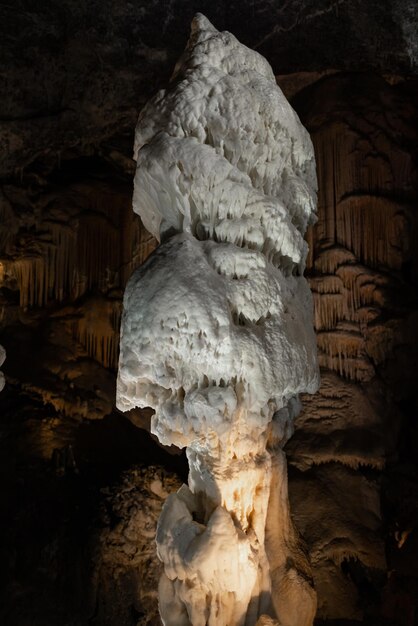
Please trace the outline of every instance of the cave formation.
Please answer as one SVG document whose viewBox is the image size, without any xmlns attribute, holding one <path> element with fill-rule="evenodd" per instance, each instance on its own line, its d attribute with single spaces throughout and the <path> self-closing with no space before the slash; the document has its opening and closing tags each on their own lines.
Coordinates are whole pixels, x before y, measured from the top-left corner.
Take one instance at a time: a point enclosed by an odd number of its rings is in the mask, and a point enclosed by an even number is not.
<svg viewBox="0 0 418 626">
<path fill-rule="evenodd" d="M 158 625 L 157 585 L 163 569 L 156 556 L 154 536 L 164 500 L 187 480 L 187 460 L 177 446 L 162 447 L 150 433 L 153 410 L 136 408 L 123 415 L 115 406 L 122 299 L 128 279 L 158 246 L 153 233 L 132 210 L 133 147 L 136 119 L 145 102 L 166 83 L 187 39 L 191 17 L 201 9 L 220 30 L 228 30 L 269 60 L 279 85 L 310 134 L 315 150 L 318 180 L 318 221 L 306 233 L 309 250 L 306 275 L 314 298 L 314 320 L 322 385 L 315 395 L 304 395 L 294 434 L 286 446 L 291 516 L 309 557 L 318 602 L 316 624 L 414 625 L 418 614 L 417 527 L 418 475 L 416 459 L 417 301 L 417 38 L 415 5 L 407 0 L 388 3 L 327 2 L 245 3 L 225 5 L 189 2 L 155 3 L 151 7 L 105 1 L 100 6 L 51 1 L 38 7 L 24 0 L 17 7 L 1 6 L 0 221 L 0 342 L 8 355 L 1 367 L 6 383 L 0 395 L 2 507 L 0 623 L 10 626 L 121 626 Z"/>
<path fill-rule="evenodd" d="M 318 391 L 319 381 L 311 292 L 303 274 L 308 249 L 302 235 L 315 220 L 317 184 L 313 146 L 308 134 L 280 90 L 270 66 L 262 56 L 239 43 L 231 33 L 217 31 L 204 15 L 198 13 L 192 22 L 190 38 L 167 89 L 159 92 L 141 111 L 135 134 L 136 171 L 132 207 L 161 245 L 133 274 L 126 286 L 120 336 L 120 355 L 117 384 L 117 407 L 122 410 L 152 407 L 151 431 L 162 444 L 185 448 L 189 466 L 188 483 L 165 501 L 156 532 L 157 553 L 165 566 L 159 585 L 159 610 L 164 626 L 254 626 L 266 617 L 277 618 L 280 626 L 312 626 L 317 604 L 309 562 L 301 547 L 289 513 L 286 461 L 283 448 L 293 431 L 293 422 L 300 410 L 299 393 Z"/>
</svg>

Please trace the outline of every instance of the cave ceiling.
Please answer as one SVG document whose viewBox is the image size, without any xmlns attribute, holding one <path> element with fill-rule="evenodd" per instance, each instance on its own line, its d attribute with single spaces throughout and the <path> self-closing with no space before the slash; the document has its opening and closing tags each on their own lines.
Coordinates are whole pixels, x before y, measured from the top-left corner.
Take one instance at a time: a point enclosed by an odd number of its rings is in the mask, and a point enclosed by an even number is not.
<svg viewBox="0 0 418 626">
<path fill-rule="evenodd" d="M 184 0 L 133 2 L 65 0 L 61 2 L 21 0 L 15 3 L 2 2 L 0 6 L 0 49 L 2 70 L 0 76 L 0 177 L 9 176 L 47 151 L 58 154 L 69 149 L 84 153 L 102 141 L 133 130 L 139 108 L 155 89 L 165 84 L 188 36 L 191 18 L 198 10 L 207 15 L 219 29 L 231 30 L 246 45 L 259 51 L 271 64 L 276 75 L 329 70 L 369 71 L 402 76 L 416 76 L 418 69 L 417 29 L 418 9 L 415 0 L 282 0 L 248 0 L 231 2 Z"/>
</svg>

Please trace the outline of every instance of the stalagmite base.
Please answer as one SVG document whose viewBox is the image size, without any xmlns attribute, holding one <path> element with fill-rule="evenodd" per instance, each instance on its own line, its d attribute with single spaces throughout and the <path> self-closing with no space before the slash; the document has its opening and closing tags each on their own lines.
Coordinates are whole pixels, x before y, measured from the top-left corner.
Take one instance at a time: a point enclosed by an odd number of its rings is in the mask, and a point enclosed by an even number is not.
<svg viewBox="0 0 418 626">
<path fill-rule="evenodd" d="M 288 503 L 286 463 L 282 447 L 292 433 L 293 420 L 299 409 L 298 393 L 317 391 L 318 379 L 311 296 L 303 274 L 307 250 L 302 234 L 313 220 L 316 203 L 316 182 L 313 150 L 309 137 L 277 86 L 271 68 L 262 57 L 241 45 L 230 33 L 220 33 L 200 14 L 193 22 L 191 38 L 167 92 L 160 92 L 142 111 L 136 133 L 137 173 L 135 179 L 134 208 L 152 235 L 163 243 L 130 280 L 125 293 L 117 397 L 119 409 L 127 410 L 136 406 L 153 406 L 152 429 L 162 443 L 186 447 L 190 470 L 189 483 L 167 499 L 157 529 L 157 549 L 165 570 L 159 588 L 160 612 L 164 626 L 250 626 L 275 623 L 285 626 L 312 626 L 317 598 L 312 587 L 309 566 L 291 522 Z"/>
<path fill-rule="evenodd" d="M 184 625 L 203 626 L 207 624 L 238 625 L 267 623 L 257 618 L 275 615 L 281 626 L 310 626 L 313 622 L 316 610 L 316 595 L 312 585 L 309 563 L 299 544 L 299 539 L 291 521 L 287 493 L 287 475 L 285 455 L 280 449 L 271 454 L 265 453 L 253 459 L 231 461 L 222 468 L 217 466 L 218 484 L 215 478 L 213 486 L 218 488 L 218 500 L 208 498 L 208 494 L 197 489 L 191 472 L 188 483 L 195 492 L 185 486 L 176 494 L 171 495 L 164 506 L 157 533 L 158 554 L 165 565 L 166 572 L 161 579 L 159 592 L 161 616 L 167 626 Z M 198 481 L 208 468 L 199 464 Z M 178 562 L 182 562 L 182 571 L 179 576 Z M 194 453 L 189 451 L 188 457 L 195 460 Z"/>
</svg>

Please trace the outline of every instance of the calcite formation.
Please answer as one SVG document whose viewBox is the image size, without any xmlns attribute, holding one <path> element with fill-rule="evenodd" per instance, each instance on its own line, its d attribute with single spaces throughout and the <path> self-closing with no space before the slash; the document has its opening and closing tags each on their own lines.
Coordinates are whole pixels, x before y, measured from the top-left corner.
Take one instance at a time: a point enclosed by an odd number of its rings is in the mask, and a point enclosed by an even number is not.
<svg viewBox="0 0 418 626">
<path fill-rule="evenodd" d="M 73 302 L 92 292 L 108 293 L 123 288 L 133 269 L 143 262 L 156 245 L 143 228 L 138 218 L 130 211 L 130 198 L 128 189 L 113 180 L 104 183 L 86 175 L 84 181 L 61 187 L 57 185 L 44 196 L 11 186 L 7 187 L 9 198 L 0 190 L 0 223 L 4 226 L 0 234 L 0 286 L 10 290 L 18 290 L 20 309 L 45 308 L 54 304 Z M 108 366 L 107 362 L 91 349 L 90 354 Z M 84 329 L 76 329 L 77 340 L 83 335 Z M 24 218 L 19 211 L 20 206 L 25 206 L 26 212 Z M 116 369 L 117 361 L 110 364 Z M 96 338 L 103 336 L 96 332 Z"/>
<path fill-rule="evenodd" d="M 286 447 L 289 464 L 298 469 L 292 472 L 290 499 L 295 521 L 309 546 L 315 586 L 318 596 L 318 619 L 367 621 L 374 595 L 378 597 L 385 570 L 397 569 L 390 582 L 401 575 L 391 559 L 388 519 L 396 510 L 387 504 L 387 473 L 397 445 L 399 428 L 403 421 L 400 398 L 406 407 L 413 403 L 416 372 L 407 354 L 416 354 L 416 319 L 407 303 L 415 289 L 413 282 L 417 267 L 413 243 L 416 231 L 416 174 L 411 147 L 416 144 L 418 125 L 412 123 L 411 110 L 405 100 L 400 106 L 405 85 L 391 85 L 381 77 L 361 74 L 346 75 L 335 73 L 306 87 L 293 101 L 311 135 L 315 149 L 319 188 L 317 223 L 307 231 L 310 250 L 307 262 L 308 277 L 314 300 L 314 323 L 317 334 L 318 358 L 321 367 L 321 390 L 313 396 L 303 398 L 303 410 L 295 421 L 295 434 Z M 403 510 L 407 497 L 400 495 L 400 482 L 397 477 L 394 490 Z"/>
<path fill-rule="evenodd" d="M 314 276 L 310 282 L 315 304 L 315 324 L 318 341 L 319 362 L 322 367 L 336 372 L 342 377 L 365 384 L 371 381 L 397 345 L 405 342 L 403 324 L 404 307 L 403 280 L 400 275 L 415 274 L 412 243 L 416 230 L 416 218 L 413 208 L 413 190 L 416 185 L 416 171 L 408 143 L 399 140 L 403 133 L 410 138 L 410 145 L 417 140 L 416 128 L 408 121 L 408 106 L 399 107 L 397 92 L 380 77 L 372 77 L 335 75 L 324 79 L 305 92 L 303 101 L 311 104 L 298 107 L 311 134 L 318 158 L 319 200 L 318 221 L 308 235 L 310 250 L 307 266 Z"/>
<path fill-rule="evenodd" d="M 264 58 L 239 43 L 232 34 L 218 31 L 200 14 L 193 20 L 190 41 L 174 72 L 169 89 L 158 93 L 141 112 L 136 132 L 135 153 L 137 164 L 133 205 L 148 230 L 162 244 L 132 276 L 125 291 L 116 404 L 121 410 L 149 406 L 155 409 L 151 428 L 163 444 L 186 447 L 190 470 L 189 484 L 167 498 L 157 529 L 157 550 L 166 570 L 160 581 L 159 603 L 164 625 L 221 626 L 252 625 L 274 619 L 283 626 L 310 626 L 315 615 L 316 597 L 310 581 L 310 569 L 289 514 L 285 455 L 282 448 L 292 433 L 293 420 L 300 407 L 298 393 L 317 391 L 318 375 L 311 295 L 303 273 L 307 251 L 303 236 L 308 225 L 314 221 L 316 202 L 315 155 L 308 135 L 277 85 L 272 70 Z"/>
</svg>

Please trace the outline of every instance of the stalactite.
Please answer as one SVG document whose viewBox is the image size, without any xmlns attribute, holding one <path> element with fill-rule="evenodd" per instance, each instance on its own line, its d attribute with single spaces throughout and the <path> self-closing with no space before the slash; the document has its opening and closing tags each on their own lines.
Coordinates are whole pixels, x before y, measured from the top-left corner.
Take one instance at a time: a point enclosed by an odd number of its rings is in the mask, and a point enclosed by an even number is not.
<svg viewBox="0 0 418 626">
<path fill-rule="evenodd" d="M 80 275 L 84 278 L 85 290 L 89 291 L 93 288 L 98 288 L 102 291 L 118 286 L 117 271 L 120 255 L 119 244 L 120 240 L 117 228 L 103 216 L 97 213 L 88 213 L 80 216 L 78 226 L 77 249 L 77 259 Z"/>
<path fill-rule="evenodd" d="M 357 261 L 355 255 L 347 249 L 336 246 L 332 246 L 317 251 L 314 259 L 308 269 L 314 269 L 318 272 L 324 274 L 334 274 L 337 269 L 340 265 L 344 265 L 354 263 Z"/>
<path fill-rule="evenodd" d="M 24 309 L 28 307 L 46 307 L 50 301 L 63 301 L 65 297 L 78 295 L 76 291 L 75 236 L 73 230 L 68 225 L 57 223 L 44 223 L 48 230 L 48 240 L 40 241 L 37 247 L 39 251 L 37 254 L 27 254 L 14 259 L 4 259 L 3 264 L 10 279 L 15 279 L 20 295 L 20 306 Z"/>
<path fill-rule="evenodd" d="M 360 261 L 374 267 L 383 265 L 396 269 L 400 268 L 402 261 L 402 244 L 408 240 L 407 226 L 408 222 L 399 205 L 386 199 L 374 196 L 360 196 L 356 195 L 345 199 L 338 204 L 336 210 L 336 217 L 338 225 L 337 242 L 352 251 Z"/>
<path fill-rule="evenodd" d="M 121 311 L 121 302 L 118 300 L 108 300 L 104 298 L 90 298 L 73 318 L 70 323 L 73 338 L 84 348 L 88 355 L 100 363 L 105 367 L 115 369 L 117 369 L 119 340 L 119 330 Z"/>
<path fill-rule="evenodd" d="M 47 299 L 62 302 L 67 294 L 73 296 L 76 289 L 76 271 L 75 267 L 76 259 L 75 233 L 71 226 L 61 223 L 47 223 L 52 239 L 52 245 L 47 246 L 47 265 L 49 269 L 48 286 L 48 290 Z"/>
<path fill-rule="evenodd" d="M 359 334 L 354 326 L 352 329 L 338 328 L 334 331 L 328 332 L 318 332 L 317 339 L 320 365 L 329 369 L 337 371 L 341 376 L 344 376 L 351 380 L 356 380 L 363 381 L 371 379 L 374 375 L 374 368 L 369 362 L 367 354 L 365 350 L 364 338 Z"/>
<path fill-rule="evenodd" d="M 401 204 L 388 198 L 388 193 L 399 185 L 400 195 L 408 193 L 411 170 L 411 157 L 395 145 L 393 137 L 382 132 L 374 117 L 367 118 L 367 109 L 364 120 L 351 112 L 346 115 L 344 120 L 335 118 L 319 125 L 316 118 L 312 135 L 316 153 L 319 183 L 319 202 L 318 221 L 307 234 L 311 249 L 307 264 L 311 272 L 310 284 L 314 293 L 315 325 L 317 331 L 321 365 L 327 367 L 352 380 L 368 380 L 375 374 L 373 365 L 383 363 L 395 344 L 388 339 L 394 324 L 390 320 L 377 326 L 376 321 L 385 307 L 386 295 L 392 284 L 390 273 L 399 269 L 410 254 L 413 221 L 407 203 Z M 355 339 L 348 337 L 343 329 L 345 323 L 351 323 Z"/>
<path fill-rule="evenodd" d="M 145 229 L 140 218 L 132 211 L 127 212 L 125 211 L 123 215 L 122 227 L 120 231 L 121 242 L 120 277 L 122 287 L 124 287 L 132 273 L 136 268 L 143 264 L 150 254 L 154 251 L 158 244 L 157 240 Z"/>
<path fill-rule="evenodd" d="M 319 187 L 319 210 L 316 241 L 326 241 L 336 243 L 340 229 L 339 221 L 341 217 L 338 211 L 340 205 L 348 195 L 364 196 L 371 198 L 389 193 L 398 188 L 402 191 L 409 188 L 411 176 L 411 156 L 394 146 L 378 128 L 376 133 L 371 125 L 352 117 L 349 122 L 332 120 L 315 130 L 313 138 L 317 160 Z M 376 200 L 385 202 L 382 198 Z"/>
<path fill-rule="evenodd" d="M 411 210 L 416 202 L 414 187 L 416 171 L 412 146 L 416 139 L 416 130 L 411 113 L 406 116 L 399 93 L 381 79 L 368 77 L 336 75 L 322 80 L 299 100 L 303 120 L 309 128 L 315 147 L 319 184 L 318 222 L 308 232 L 307 239 L 310 249 L 307 264 L 314 297 L 315 319 L 321 371 L 321 387 L 318 395 L 302 398 L 305 406 L 297 421 L 295 434 L 287 446 L 290 462 L 300 468 L 299 477 L 293 481 L 291 495 L 299 499 L 301 526 L 313 549 L 314 577 L 319 599 L 318 619 L 367 621 L 361 613 L 358 590 L 353 581 L 343 574 L 341 566 L 345 559 L 353 559 L 356 567 L 386 569 L 380 532 L 379 486 L 377 481 L 371 480 L 363 497 L 361 493 L 366 484 L 365 477 L 371 469 L 382 470 L 387 458 L 389 433 L 396 432 L 396 408 L 387 403 L 387 373 L 405 349 L 405 317 L 411 292 L 406 283 L 414 274 L 414 255 L 410 251 L 416 239 L 416 223 Z M 303 512 L 311 509 L 315 511 L 315 521 Z M 402 366 L 398 381 L 408 375 Z M 350 517 L 357 507 L 356 519 Z"/>
<path fill-rule="evenodd" d="M 337 248 L 339 263 L 332 263 L 326 258 L 323 267 L 327 269 L 333 267 L 335 273 L 311 276 L 310 284 L 314 297 L 314 318 L 320 352 L 320 364 L 350 379 L 363 381 L 371 378 L 375 371 L 370 363 L 378 364 L 383 362 L 389 354 L 394 344 L 389 338 L 393 332 L 393 324 L 373 326 L 374 321 L 378 318 L 385 306 L 385 289 L 390 288 L 390 281 L 388 277 L 357 263 L 352 262 L 352 256 L 344 256 L 342 248 Z M 349 338 L 346 333 L 347 323 L 351 324 Z"/>
<path fill-rule="evenodd" d="M 347 318 L 345 307 L 344 292 L 344 288 L 340 277 L 330 275 L 321 277 L 311 278 L 309 281 L 314 299 L 314 322 L 316 330 L 332 329 L 339 321 Z"/>
<path fill-rule="evenodd" d="M 47 274 L 45 267 L 45 260 L 41 257 L 29 256 L 15 260 L 11 266 L 6 262 L 6 266 L 9 274 L 15 278 L 19 288 L 20 300 L 20 306 L 24 309 L 35 306 L 43 306 L 45 303 L 48 284 L 46 280 Z"/>
<path fill-rule="evenodd" d="M 334 328 L 340 320 L 346 319 L 346 313 L 344 299 L 342 294 L 322 294 L 314 293 L 314 323 L 316 331 Z"/>
<path fill-rule="evenodd" d="M 383 276 L 363 266 L 357 265 L 341 266 L 336 272 L 337 276 L 341 279 L 345 289 L 347 300 L 347 308 L 349 319 L 355 320 L 357 310 L 364 306 L 375 305 L 382 306 L 383 302 L 382 292 L 382 288 L 388 284 L 388 280 Z"/>
<path fill-rule="evenodd" d="M 0 249 L 1 268 L 0 285 L 19 290 L 20 306 L 24 308 L 45 307 L 52 303 L 77 300 L 87 292 L 95 289 L 105 293 L 112 289 L 123 289 L 129 276 L 135 268 L 142 264 L 156 246 L 156 241 L 144 228 L 139 218 L 132 212 L 125 192 L 112 191 L 93 184 L 91 189 L 88 185 L 75 185 L 66 194 L 43 198 L 39 211 L 45 215 L 45 219 L 40 219 L 36 230 L 30 237 L 19 239 L 19 228 L 15 234 L 12 229 L 6 230 L 7 238 Z M 0 199 L 0 217 L 10 209 L 9 205 Z"/>
</svg>

